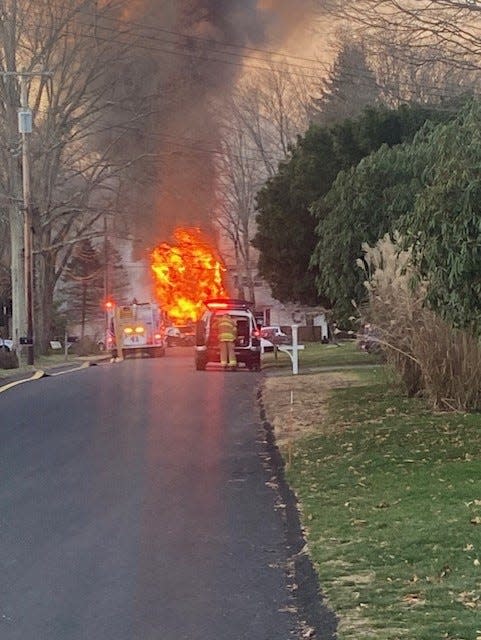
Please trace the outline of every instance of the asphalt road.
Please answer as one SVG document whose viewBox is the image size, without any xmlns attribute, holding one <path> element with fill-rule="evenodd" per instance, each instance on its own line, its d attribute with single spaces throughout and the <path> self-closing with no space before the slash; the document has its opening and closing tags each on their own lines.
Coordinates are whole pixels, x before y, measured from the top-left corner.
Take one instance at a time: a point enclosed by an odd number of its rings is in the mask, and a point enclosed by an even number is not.
<svg viewBox="0 0 481 640">
<path fill-rule="evenodd" d="M 103 365 L 23 384 L 0 394 L 0 639 L 7 640 L 285 640 L 296 637 L 296 618 L 285 572 L 286 546 L 281 511 L 275 508 L 276 493 L 267 483 L 269 476 L 262 462 L 262 433 L 256 405 L 256 386 L 260 375 L 242 370 L 234 373 L 215 370 L 196 372 L 184 350 L 171 349 L 165 358 L 128 360 L 122 363 Z"/>
</svg>

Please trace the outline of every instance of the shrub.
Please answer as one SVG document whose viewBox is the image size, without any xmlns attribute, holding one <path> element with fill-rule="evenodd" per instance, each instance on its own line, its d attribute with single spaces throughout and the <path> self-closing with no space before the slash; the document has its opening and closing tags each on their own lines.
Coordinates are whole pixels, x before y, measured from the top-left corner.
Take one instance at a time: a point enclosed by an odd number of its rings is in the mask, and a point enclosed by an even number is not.
<svg viewBox="0 0 481 640">
<path fill-rule="evenodd" d="M 92 354 L 98 352 L 98 348 L 94 340 L 90 336 L 86 336 L 73 344 L 69 349 L 69 353 L 74 354 L 78 356 L 87 356 Z"/>
<path fill-rule="evenodd" d="M 0 368 L 5 369 L 11 369 L 18 368 L 19 364 L 17 355 L 13 351 L 9 351 L 0 348 Z"/>
</svg>

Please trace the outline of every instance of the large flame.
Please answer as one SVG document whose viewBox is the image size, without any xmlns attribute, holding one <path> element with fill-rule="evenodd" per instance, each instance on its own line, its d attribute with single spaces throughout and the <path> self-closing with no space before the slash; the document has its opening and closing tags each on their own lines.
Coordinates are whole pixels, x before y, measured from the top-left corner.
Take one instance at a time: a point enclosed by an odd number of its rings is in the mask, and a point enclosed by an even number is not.
<svg viewBox="0 0 481 640">
<path fill-rule="evenodd" d="M 155 248 L 152 254 L 152 270 L 154 275 L 155 293 L 160 304 L 174 324 L 185 324 L 198 319 L 203 311 L 203 301 L 209 298 L 224 297 L 228 295 L 223 282 L 224 267 L 219 256 L 199 229 L 189 228 L 177 228 L 174 233 L 174 244 L 164 243 Z"/>
</svg>

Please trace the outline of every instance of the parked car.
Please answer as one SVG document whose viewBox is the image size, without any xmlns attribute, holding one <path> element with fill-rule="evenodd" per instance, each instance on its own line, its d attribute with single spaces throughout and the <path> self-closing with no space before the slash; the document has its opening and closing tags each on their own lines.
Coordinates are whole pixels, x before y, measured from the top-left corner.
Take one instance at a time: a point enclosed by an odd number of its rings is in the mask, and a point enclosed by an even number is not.
<svg viewBox="0 0 481 640">
<path fill-rule="evenodd" d="M 260 328 L 261 346 L 263 351 L 272 351 L 275 345 L 289 344 L 290 340 L 289 336 L 283 332 L 279 326 L 275 325 L 271 326 L 265 326 Z"/>
<path fill-rule="evenodd" d="M 9 339 L 0 338 L 0 349 L 4 350 L 5 351 L 11 351 L 13 347 L 13 340 Z"/>
<path fill-rule="evenodd" d="M 365 324 L 362 329 L 358 336 L 358 345 L 360 349 L 369 353 L 382 353 L 382 345 L 380 344 L 381 336 L 381 332 L 376 327 L 371 324 Z"/>
<path fill-rule="evenodd" d="M 207 364 L 211 362 L 220 362 L 220 348 L 217 333 L 217 318 L 227 313 L 235 322 L 237 327 L 237 337 L 234 345 L 237 362 L 242 363 L 250 370 L 255 371 L 260 370 L 261 362 L 260 357 L 261 353 L 260 338 L 256 320 L 251 309 L 251 303 L 242 300 L 227 298 L 213 299 L 205 301 L 206 310 L 201 319 L 197 322 L 195 356 L 195 365 L 197 370 L 205 370 Z"/>
<path fill-rule="evenodd" d="M 167 347 L 171 347 L 176 346 L 180 344 L 181 333 L 179 328 L 174 326 L 166 327 L 165 334 L 165 339 Z"/>
<path fill-rule="evenodd" d="M 179 346 L 195 346 L 195 325 L 189 324 L 188 325 L 170 326 L 165 331 L 165 339 L 168 347 Z"/>
<path fill-rule="evenodd" d="M 180 332 L 180 342 L 181 346 L 195 346 L 195 341 L 196 331 L 195 324 L 189 324 L 185 325 L 179 325 L 178 328 Z"/>
</svg>

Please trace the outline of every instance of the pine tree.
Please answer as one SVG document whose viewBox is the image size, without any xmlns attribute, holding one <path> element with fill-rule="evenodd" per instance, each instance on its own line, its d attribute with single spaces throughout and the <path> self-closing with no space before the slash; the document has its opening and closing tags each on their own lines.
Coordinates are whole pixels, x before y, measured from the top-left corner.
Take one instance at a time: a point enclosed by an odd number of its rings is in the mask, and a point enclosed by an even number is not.
<svg viewBox="0 0 481 640">
<path fill-rule="evenodd" d="M 85 328 L 88 321 L 101 318 L 102 309 L 102 300 L 104 296 L 104 266 L 101 258 L 89 239 L 78 244 L 73 256 L 69 262 L 64 277 L 66 285 L 65 290 L 68 324 L 79 324 L 81 328 L 81 338 L 85 337 Z"/>
<path fill-rule="evenodd" d="M 121 254 L 112 244 L 110 241 L 107 241 L 106 246 L 103 247 L 103 256 L 105 291 L 105 295 L 113 300 L 117 303 L 121 303 L 125 298 L 128 292 L 130 285 L 129 279 L 124 266 Z"/>
<path fill-rule="evenodd" d="M 380 92 L 374 72 L 369 66 L 364 48 L 359 43 L 345 42 L 334 63 L 329 77 L 323 81 L 320 90 L 320 97 L 314 100 L 314 107 L 315 111 L 313 117 L 314 122 L 324 125 L 332 125 L 359 116 L 365 107 L 380 104 Z"/>
</svg>

